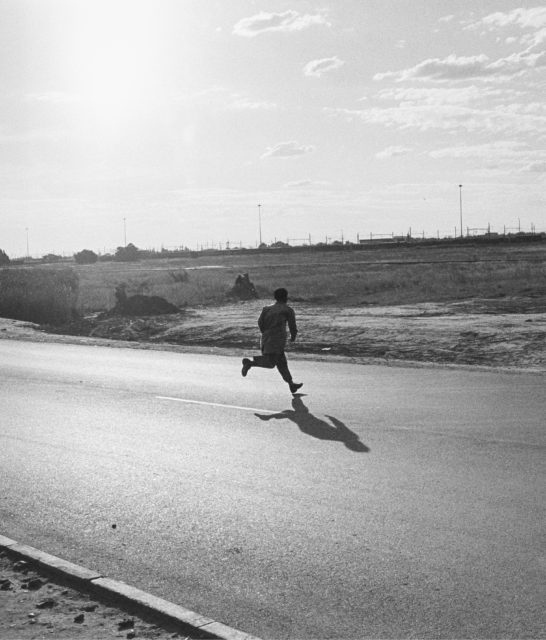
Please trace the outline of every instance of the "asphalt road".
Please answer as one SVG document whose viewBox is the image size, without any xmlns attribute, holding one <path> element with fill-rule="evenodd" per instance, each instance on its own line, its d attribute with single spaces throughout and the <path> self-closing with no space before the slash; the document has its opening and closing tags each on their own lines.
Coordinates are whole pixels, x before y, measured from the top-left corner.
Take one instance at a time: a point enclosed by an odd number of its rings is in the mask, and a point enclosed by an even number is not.
<svg viewBox="0 0 546 640">
<path fill-rule="evenodd" d="M 399 368 L 291 360 L 294 377 L 306 384 L 294 401 L 276 371 L 252 370 L 245 380 L 240 375 L 240 358 L 0 340 L 0 533 L 124 581 L 234 627 L 265 638 L 538 638 L 545 637 L 544 463 L 546 402 L 545 377 L 460 370 Z"/>
</svg>

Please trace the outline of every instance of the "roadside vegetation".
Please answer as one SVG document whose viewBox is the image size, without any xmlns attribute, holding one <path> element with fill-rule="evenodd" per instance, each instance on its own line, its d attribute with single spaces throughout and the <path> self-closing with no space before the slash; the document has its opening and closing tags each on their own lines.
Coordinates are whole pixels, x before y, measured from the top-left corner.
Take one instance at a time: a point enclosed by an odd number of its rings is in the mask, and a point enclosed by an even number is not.
<svg viewBox="0 0 546 640">
<path fill-rule="evenodd" d="M 0 270 L 0 317 L 24 320 L 41 324 L 60 324 L 68 322 L 76 316 L 76 307 L 78 299 L 79 279 L 75 271 L 70 268 L 49 269 L 44 267 L 35 267 L 31 268 L 5 268 Z"/>
<path fill-rule="evenodd" d="M 112 309 L 116 303 L 116 291 L 121 284 L 127 295 L 159 296 L 178 307 L 220 306 L 230 301 L 228 294 L 238 274 L 247 272 L 260 298 L 269 299 L 276 286 L 287 286 L 292 300 L 317 305 L 356 307 L 364 305 L 387 306 L 429 302 L 445 302 L 476 298 L 501 298 L 519 296 L 546 296 L 546 242 L 526 244 L 492 245 L 381 247 L 367 250 L 303 251 L 219 254 L 128 262 L 96 262 L 65 267 L 56 263 L 23 268 L 7 267 L 0 271 L 0 315 L 39 322 L 66 322 L 77 313 L 83 316 Z"/>
</svg>

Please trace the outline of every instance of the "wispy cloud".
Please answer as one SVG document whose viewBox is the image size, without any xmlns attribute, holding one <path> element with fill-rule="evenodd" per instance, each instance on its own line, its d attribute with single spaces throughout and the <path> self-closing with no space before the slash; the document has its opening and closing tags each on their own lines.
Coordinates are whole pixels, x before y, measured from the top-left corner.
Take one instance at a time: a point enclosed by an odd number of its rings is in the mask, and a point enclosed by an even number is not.
<svg viewBox="0 0 546 640">
<path fill-rule="evenodd" d="M 519 42 L 528 48 L 527 52 L 531 52 L 535 49 L 539 47 L 538 54 L 543 50 L 542 44 L 546 41 L 546 7 L 537 7 L 528 9 L 518 8 L 508 12 L 496 12 L 488 15 L 478 21 L 468 24 L 465 28 L 470 31 L 481 29 L 483 33 L 494 32 L 500 32 L 511 29 L 510 34 L 506 39 L 506 43 L 512 43 L 518 41 L 514 34 L 514 28 L 519 29 Z"/>
<path fill-rule="evenodd" d="M 234 25 L 233 34 L 245 37 L 254 37 L 263 33 L 270 32 L 285 32 L 300 31 L 314 25 L 330 25 L 323 14 L 301 14 L 292 10 L 288 10 L 282 13 L 272 13 L 262 12 L 256 15 L 242 19 Z"/>
<path fill-rule="evenodd" d="M 58 91 L 46 91 L 48 92 L 36 93 L 31 93 L 26 95 L 26 100 L 30 102 L 38 102 L 54 104 L 69 104 L 81 101 L 81 96 L 76 94 Z"/>
<path fill-rule="evenodd" d="M 489 159 L 503 157 L 507 157 L 514 158 L 521 154 L 521 144 L 513 141 L 495 141 L 497 142 L 475 145 L 463 145 L 438 149 L 429 152 L 430 157 L 437 159 L 450 158 L 472 158 Z"/>
<path fill-rule="evenodd" d="M 523 168 L 524 172 L 525 171 L 531 172 L 546 173 L 546 160 L 541 160 L 543 161 L 538 161 L 532 162 L 528 165 Z"/>
<path fill-rule="evenodd" d="M 379 91 L 375 97 L 382 101 L 393 101 L 398 102 L 402 105 L 468 105 L 474 102 L 486 99 L 492 100 L 499 98 L 506 103 L 507 91 L 489 87 L 483 88 L 473 84 L 462 87 L 434 86 L 426 86 L 392 87 Z M 509 96 L 513 103 L 517 99 L 518 93 L 512 90 Z"/>
<path fill-rule="evenodd" d="M 472 56 L 459 56 L 451 55 L 443 59 L 435 58 L 425 60 L 410 68 L 400 71 L 379 73 L 374 75 L 374 80 L 393 80 L 397 82 L 401 82 L 414 79 L 418 80 L 441 81 L 465 80 L 475 78 L 492 78 L 513 77 L 535 67 L 546 66 L 546 52 L 534 52 L 529 49 L 497 60 L 491 61 L 487 55 L 483 54 Z"/>
<path fill-rule="evenodd" d="M 249 110 L 254 111 L 261 110 L 270 111 L 278 109 L 278 104 L 267 101 L 253 101 L 249 99 L 242 97 L 233 97 L 233 100 L 227 104 L 227 108 L 231 109 L 240 110 Z"/>
<path fill-rule="evenodd" d="M 345 62 L 336 56 L 333 57 L 313 60 L 306 64 L 303 70 L 304 75 L 312 77 L 321 77 L 324 73 L 332 71 L 344 65 Z"/>
<path fill-rule="evenodd" d="M 421 131 L 442 130 L 451 133 L 464 132 L 490 134 L 532 134 L 546 129 L 546 114 L 543 107 L 540 111 L 531 112 L 526 104 L 500 105 L 490 108 L 451 104 L 442 105 L 420 104 L 402 104 L 394 106 L 374 107 L 364 109 L 326 108 L 324 112 L 348 119 L 359 119 L 368 124 L 378 124 L 399 130 L 414 129 Z"/>
<path fill-rule="evenodd" d="M 522 142 L 511 140 L 500 140 L 494 142 L 472 145 L 462 145 L 437 149 L 429 152 L 429 156 L 434 159 L 453 159 L 476 160 L 483 166 L 512 172 L 516 171 L 523 172 L 546 172 L 546 152 L 540 149 L 532 149 Z"/>
<path fill-rule="evenodd" d="M 262 154 L 261 158 L 266 158 L 270 157 L 277 158 L 286 158 L 304 155 L 313 151 L 315 147 L 311 146 L 302 145 L 295 141 L 288 141 L 279 143 L 272 147 L 268 147 L 266 151 Z"/>
<path fill-rule="evenodd" d="M 534 8 L 517 8 L 511 11 L 505 12 L 497 12 L 490 14 L 468 26 L 467 29 L 476 29 L 485 26 L 491 28 L 499 27 L 501 28 L 514 25 L 524 28 L 531 28 L 538 29 L 546 26 L 546 7 L 536 7 Z"/>
<path fill-rule="evenodd" d="M 326 187 L 330 184 L 325 181 L 316 181 L 307 179 L 307 180 L 290 181 L 284 184 L 282 188 L 289 189 L 294 189 L 317 188 L 321 188 Z"/>
<path fill-rule="evenodd" d="M 239 93 L 234 92 L 222 86 L 213 86 L 206 89 L 192 93 L 180 93 L 176 94 L 172 97 L 173 101 L 186 105 L 217 110 L 265 110 L 270 111 L 279 108 L 278 104 L 266 100 L 262 100 Z"/>
<path fill-rule="evenodd" d="M 388 159 L 393 157 L 405 155 L 411 151 L 411 149 L 407 147 L 398 145 L 396 146 L 390 146 L 379 152 L 375 155 L 379 159 Z"/>
</svg>

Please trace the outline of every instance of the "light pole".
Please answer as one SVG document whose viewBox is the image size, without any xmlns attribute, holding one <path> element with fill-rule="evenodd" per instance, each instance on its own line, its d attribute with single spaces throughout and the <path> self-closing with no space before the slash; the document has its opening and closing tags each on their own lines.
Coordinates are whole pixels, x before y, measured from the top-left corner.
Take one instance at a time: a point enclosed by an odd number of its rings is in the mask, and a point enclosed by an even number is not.
<svg viewBox="0 0 546 640">
<path fill-rule="evenodd" d="M 262 239 L 261 220 L 261 204 L 257 204 L 258 208 L 259 228 L 259 245 L 260 247 L 262 243 Z"/>
<path fill-rule="evenodd" d="M 460 209 L 460 233 L 461 239 L 463 236 L 463 231 L 462 212 L 462 189 L 463 185 L 459 183 Z"/>
</svg>

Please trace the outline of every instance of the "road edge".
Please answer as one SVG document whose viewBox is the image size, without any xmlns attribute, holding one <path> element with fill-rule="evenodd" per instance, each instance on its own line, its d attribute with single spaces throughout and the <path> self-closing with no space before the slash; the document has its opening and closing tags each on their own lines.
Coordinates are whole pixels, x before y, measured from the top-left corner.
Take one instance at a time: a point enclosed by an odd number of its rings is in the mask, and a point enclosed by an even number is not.
<svg viewBox="0 0 546 640">
<path fill-rule="evenodd" d="M 183 634 L 192 633 L 191 637 L 213 640 L 261 640 L 245 632 L 238 630 L 124 583 L 107 577 L 98 572 L 76 564 L 21 543 L 0 534 L 0 550 L 10 556 L 26 562 L 69 583 L 75 589 L 104 600 L 129 607 L 134 615 L 151 616 L 159 623 L 163 622 L 172 627 L 179 627 Z"/>
</svg>

